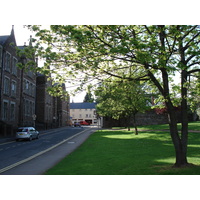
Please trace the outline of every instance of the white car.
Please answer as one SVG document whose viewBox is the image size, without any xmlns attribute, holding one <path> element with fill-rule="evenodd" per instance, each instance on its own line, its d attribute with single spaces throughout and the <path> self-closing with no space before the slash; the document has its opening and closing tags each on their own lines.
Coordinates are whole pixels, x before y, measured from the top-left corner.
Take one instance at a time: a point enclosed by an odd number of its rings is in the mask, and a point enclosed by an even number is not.
<svg viewBox="0 0 200 200">
<path fill-rule="evenodd" d="M 30 141 L 33 139 L 39 139 L 39 132 L 37 130 L 36 131 L 34 127 L 19 127 L 16 133 L 16 141 L 18 141 L 20 139 L 26 139 Z"/>
</svg>

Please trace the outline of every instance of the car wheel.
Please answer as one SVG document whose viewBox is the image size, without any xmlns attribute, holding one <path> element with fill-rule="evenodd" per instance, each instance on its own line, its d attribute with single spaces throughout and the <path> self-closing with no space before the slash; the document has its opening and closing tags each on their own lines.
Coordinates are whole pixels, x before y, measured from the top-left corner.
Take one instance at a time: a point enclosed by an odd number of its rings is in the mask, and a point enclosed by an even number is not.
<svg viewBox="0 0 200 200">
<path fill-rule="evenodd" d="M 38 133 L 36 139 L 39 139 L 39 135 Z"/>
<path fill-rule="evenodd" d="M 32 140 L 32 136 L 30 136 L 29 141 L 31 141 Z"/>
</svg>

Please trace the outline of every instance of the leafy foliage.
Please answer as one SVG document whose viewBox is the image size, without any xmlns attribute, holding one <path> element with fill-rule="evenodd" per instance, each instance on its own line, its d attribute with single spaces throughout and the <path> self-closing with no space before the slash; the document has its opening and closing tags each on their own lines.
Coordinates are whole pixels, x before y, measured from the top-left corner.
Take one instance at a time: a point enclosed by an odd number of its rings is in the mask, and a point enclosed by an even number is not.
<svg viewBox="0 0 200 200">
<path fill-rule="evenodd" d="M 142 84 L 135 82 L 120 81 L 119 79 L 113 78 L 114 79 L 108 81 L 108 80 L 105 81 L 97 88 L 96 93 L 98 105 L 97 103 L 97 112 L 102 116 L 107 116 L 111 117 L 115 119 L 123 118 L 127 118 L 127 126 L 130 127 L 131 119 L 134 119 L 135 130 L 137 135 L 137 127 L 135 121 L 135 116 L 138 112 L 142 112 L 146 110 L 147 108 L 147 102 L 144 91 L 143 90 Z"/>
<path fill-rule="evenodd" d="M 95 79 L 101 82 L 112 77 L 131 82 L 134 81 L 145 81 L 157 90 L 161 95 L 166 106 L 169 117 L 169 121 L 172 140 L 176 151 L 176 166 L 187 164 L 186 156 L 187 152 L 188 118 L 187 116 L 189 76 L 200 71 L 199 65 L 200 63 L 200 30 L 199 26 L 193 25 L 174 25 L 170 26 L 158 25 L 147 26 L 143 25 L 105 25 L 101 26 L 97 25 L 79 25 L 75 26 L 53 25 L 48 29 L 43 29 L 38 26 L 27 26 L 35 31 L 38 39 L 35 44 L 35 48 L 36 56 L 43 58 L 45 60 L 43 69 L 46 70 L 51 66 L 51 72 L 56 80 L 65 82 L 70 81 L 82 88 Z M 181 78 L 180 85 L 179 94 L 176 94 L 180 101 L 175 101 L 170 83 L 173 77 L 178 72 Z M 182 117 L 182 127 L 181 136 L 178 134 L 176 117 L 174 112 L 178 102 L 180 102 Z"/>
<path fill-rule="evenodd" d="M 97 88 L 96 93 L 98 105 L 97 104 L 98 113 L 103 116 L 110 116 L 114 118 L 114 119 L 118 119 L 122 116 L 129 116 L 140 111 L 144 111 L 146 108 L 146 101 L 144 91 L 142 90 L 142 86 L 137 83 L 131 82 L 118 82 L 115 78 L 115 81 L 109 82 L 105 81 Z"/>
</svg>

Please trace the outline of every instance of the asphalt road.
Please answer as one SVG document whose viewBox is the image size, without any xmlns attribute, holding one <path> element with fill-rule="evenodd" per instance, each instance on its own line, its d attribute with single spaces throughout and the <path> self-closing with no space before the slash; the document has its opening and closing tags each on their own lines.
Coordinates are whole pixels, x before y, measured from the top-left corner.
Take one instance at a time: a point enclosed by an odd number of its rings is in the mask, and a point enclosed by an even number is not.
<svg viewBox="0 0 200 200">
<path fill-rule="evenodd" d="M 68 154 L 78 147 L 88 136 L 96 130 L 96 128 L 90 127 L 78 128 L 80 127 L 63 127 L 65 128 L 56 129 L 49 131 L 45 132 L 41 134 L 39 139 L 34 140 L 30 141 L 11 141 L 0 144 L 0 174 L 11 175 L 35 175 L 42 174 L 46 170 L 53 166 Z"/>
</svg>

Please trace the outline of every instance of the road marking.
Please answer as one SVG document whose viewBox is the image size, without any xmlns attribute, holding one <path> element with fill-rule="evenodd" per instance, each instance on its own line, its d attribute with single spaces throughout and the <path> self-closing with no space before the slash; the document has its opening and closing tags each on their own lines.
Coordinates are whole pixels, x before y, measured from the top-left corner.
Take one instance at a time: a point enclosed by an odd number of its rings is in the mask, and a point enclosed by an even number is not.
<svg viewBox="0 0 200 200">
<path fill-rule="evenodd" d="M 6 145 L 4 144 L 14 143 L 16 141 L 10 141 L 12 142 L 1 143 L 0 145 Z"/>
<path fill-rule="evenodd" d="M 8 166 L 4 168 L 0 169 L 0 174 L 11 169 L 20 165 L 33 159 L 49 151 L 50 151 L 55 148 L 69 140 L 70 140 L 75 137 L 83 133 L 84 132 L 88 131 L 88 129 L 85 130 L 80 132 L 74 135 L 69 138 L 68 138 L 53 146 L 34 155 L 29 157 L 30 158 L 27 158 L 18 162 Z"/>
<path fill-rule="evenodd" d="M 76 142 L 70 141 L 72 142 L 68 142 L 68 144 L 74 144 Z"/>
</svg>

